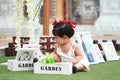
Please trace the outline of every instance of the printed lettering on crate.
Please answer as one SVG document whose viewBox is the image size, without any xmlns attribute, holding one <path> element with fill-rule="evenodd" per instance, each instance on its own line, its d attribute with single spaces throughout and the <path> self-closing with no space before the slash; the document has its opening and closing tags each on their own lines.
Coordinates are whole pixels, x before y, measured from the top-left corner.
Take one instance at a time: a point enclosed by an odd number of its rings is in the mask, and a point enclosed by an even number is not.
<svg viewBox="0 0 120 80">
<path fill-rule="evenodd" d="M 109 42 L 103 42 L 101 43 L 105 56 L 107 61 L 110 61 L 119 60 L 119 58 L 113 44 L 112 41 L 107 41 Z"/>
<path fill-rule="evenodd" d="M 34 73 L 37 74 L 59 74 L 68 75 L 72 74 L 72 64 L 70 63 L 54 63 L 50 64 L 42 63 L 36 62 L 38 63 L 34 63 Z"/>
<path fill-rule="evenodd" d="M 38 44 L 23 44 L 23 48 L 36 48 L 36 49 L 33 54 L 33 57 L 40 58 L 43 54 L 41 50 L 40 49 L 40 45 Z"/>
<path fill-rule="evenodd" d="M 8 70 L 13 71 L 24 71 L 33 70 L 33 62 L 31 61 L 24 61 L 12 60 L 8 60 Z"/>
<path fill-rule="evenodd" d="M 24 71 L 33 70 L 33 60 L 36 49 L 37 48 L 18 48 L 16 49 L 17 53 L 16 58 L 15 60 L 8 60 L 8 70 L 13 71 Z"/>
<path fill-rule="evenodd" d="M 98 64 L 99 62 L 97 59 L 94 48 L 93 43 L 93 41 L 91 37 L 90 32 L 77 32 L 77 41 L 80 46 L 82 46 L 83 52 L 86 57 L 87 57 L 89 64 Z"/>
<path fill-rule="evenodd" d="M 36 49 L 37 48 L 20 48 L 16 49 L 17 51 L 16 60 L 21 61 L 32 61 L 34 57 L 34 53 Z"/>
</svg>

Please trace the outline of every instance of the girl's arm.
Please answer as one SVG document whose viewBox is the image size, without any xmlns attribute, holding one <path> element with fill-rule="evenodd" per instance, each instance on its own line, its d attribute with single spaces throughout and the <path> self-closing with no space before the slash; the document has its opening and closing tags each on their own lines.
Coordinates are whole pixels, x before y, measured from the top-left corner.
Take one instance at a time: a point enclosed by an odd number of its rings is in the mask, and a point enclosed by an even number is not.
<svg viewBox="0 0 120 80">
<path fill-rule="evenodd" d="M 77 64 L 83 57 L 83 54 L 78 44 L 75 44 L 75 49 L 74 54 L 75 52 L 75 57 L 72 62 L 73 64 Z"/>
<path fill-rule="evenodd" d="M 55 50 L 49 55 L 52 55 L 56 62 L 61 62 L 61 58 L 60 57 L 57 53 L 56 51 L 57 49 L 56 47 Z"/>
</svg>

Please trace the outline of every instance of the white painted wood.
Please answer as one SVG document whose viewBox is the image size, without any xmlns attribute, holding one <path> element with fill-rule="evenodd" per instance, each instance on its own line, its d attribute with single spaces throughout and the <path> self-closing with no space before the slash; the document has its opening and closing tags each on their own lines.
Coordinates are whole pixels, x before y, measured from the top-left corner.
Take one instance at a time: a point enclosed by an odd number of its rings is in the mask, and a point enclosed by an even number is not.
<svg viewBox="0 0 120 80">
<path fill-rule="evenodd" d="M 37 74 L 59 74 L 68 75 L 72 74 L 72 64 L 70 63 L 54 63 L 50 64 L 40 63 L 35 63 L 34 66 L 34 73 Z"/>
<path fill-rule="evenodd" d="M 103 42 L 101 43 L 105 56 L 107 61 L 110 61 L 119 60 L 119 58 L 113 44 L 110 40 L 109 42 Z"/>
<path fill-rule="evenodd" d="M 8 70 L 13 71 L 26 71 L 33 70 L 33 62 L 31 61 L 22 61 L 12 60 L 8 60 Z"/>
</svg>

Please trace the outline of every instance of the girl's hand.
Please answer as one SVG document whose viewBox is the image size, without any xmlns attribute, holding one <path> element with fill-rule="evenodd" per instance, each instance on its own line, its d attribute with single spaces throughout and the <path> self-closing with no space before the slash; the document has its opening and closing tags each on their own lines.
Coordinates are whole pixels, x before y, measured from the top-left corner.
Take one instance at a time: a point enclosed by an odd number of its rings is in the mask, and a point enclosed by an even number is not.
<svg viewBox="0 0 120 80">
<path fill-rule="evenodd" d="M 79 62 L 75 59 L 73 60 L 72 61 L 73 66 L 74 65 L 78 63 Z"/>
</svg>

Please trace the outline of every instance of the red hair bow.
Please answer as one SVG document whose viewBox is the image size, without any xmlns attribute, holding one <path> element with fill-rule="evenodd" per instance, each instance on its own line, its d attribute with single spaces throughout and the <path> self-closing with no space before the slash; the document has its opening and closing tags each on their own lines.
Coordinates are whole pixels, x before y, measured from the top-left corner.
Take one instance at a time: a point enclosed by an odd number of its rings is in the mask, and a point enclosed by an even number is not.
<svg viewBox="0 0 120 80">
<path fill-rule="evenodd" d="M 68 20 L 59 20 L 57 23 L 56 18 L 52 24 L 54 26 L 58 23 L 62 23 L 62 22 L 70 24 L 71 27 L 74 28 L 76 27 L 76 22 L 75 22 Z"/>
</svg>

